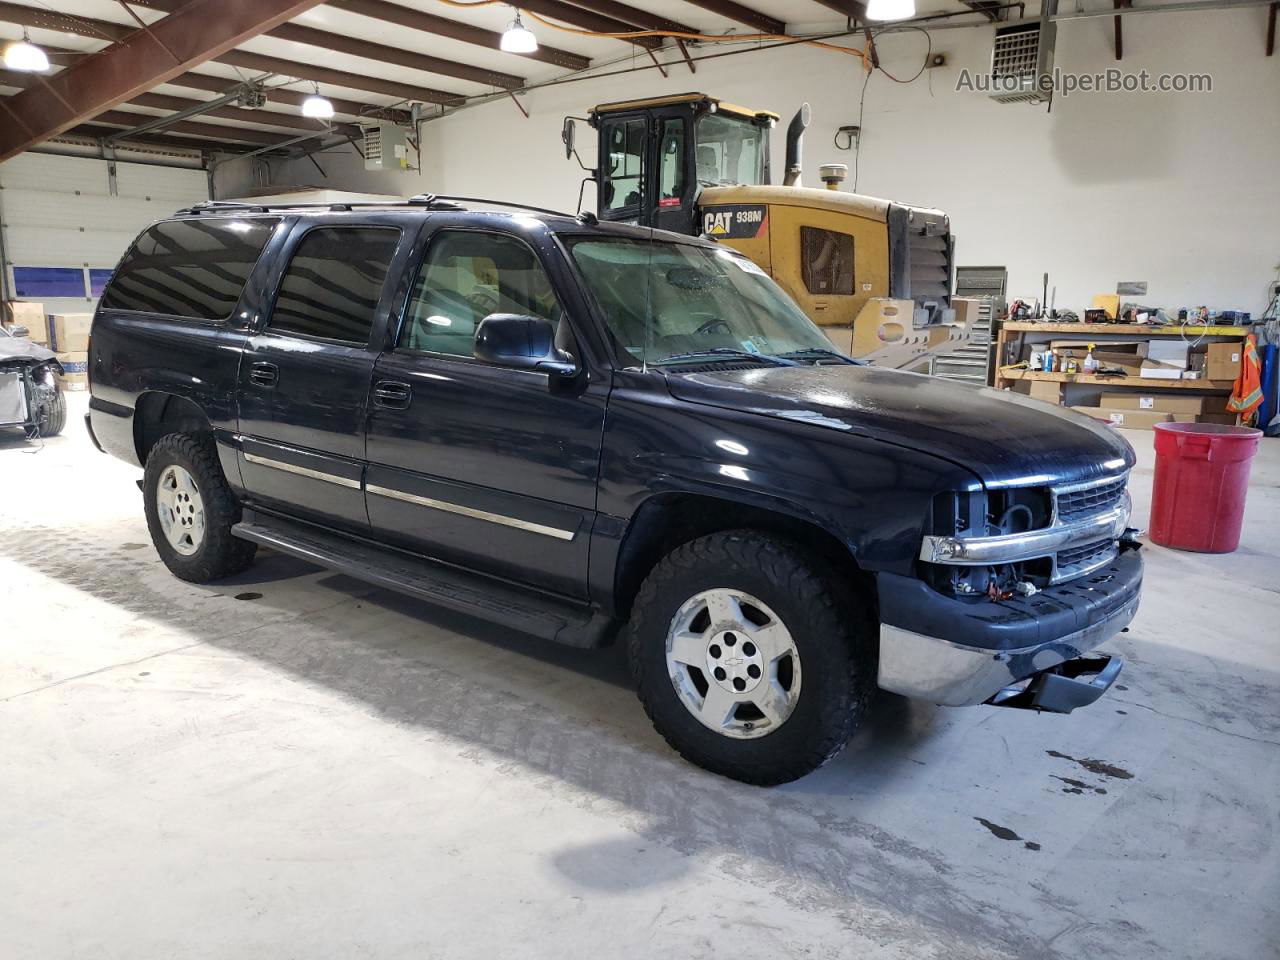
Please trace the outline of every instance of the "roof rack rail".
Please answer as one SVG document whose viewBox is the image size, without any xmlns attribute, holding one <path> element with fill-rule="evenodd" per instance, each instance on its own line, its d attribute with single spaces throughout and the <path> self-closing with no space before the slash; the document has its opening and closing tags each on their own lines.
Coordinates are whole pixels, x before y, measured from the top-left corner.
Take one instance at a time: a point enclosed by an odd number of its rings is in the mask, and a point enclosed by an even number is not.
<svg viewBox="0 0 1280 960">
<path fill-rule="evenodd" d="M 574 214 L 542 207 L 506 201 L 471 197 L 443 196 L 425 193 L 404 199 L 392 199 L 383 201 L 268 203 L 255 203 L 251 201 L 204 201 L 176 211 L 175 215 L 199 215 L 203 213 L 238 211 L 264 213 L 274 210 L 325 210 L 337 212 L 349 211 L 358 208 L 396 207 L 400 206 L 417 207 L 436 210 L 465 210 L 464 203 L 475 203 L 529 211 L 548 215 L 575 218 Z"/>
<path fill-rule="evenodd" d="M 573 219 L 576 215 L 562 211 L 536 206 L 487 198 L 436 195 L 431 194 L 422 194 L 409 199 L 409 203 L 428 203 L 442 201 L 457 203 L 477 203 L 529 211 Z"/>
</svg>

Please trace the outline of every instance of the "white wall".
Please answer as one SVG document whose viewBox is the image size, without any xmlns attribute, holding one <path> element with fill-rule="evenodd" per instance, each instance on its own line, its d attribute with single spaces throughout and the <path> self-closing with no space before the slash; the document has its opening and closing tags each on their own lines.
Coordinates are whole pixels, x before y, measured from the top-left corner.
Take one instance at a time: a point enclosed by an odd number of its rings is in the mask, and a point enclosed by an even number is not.
<svg viewBox="0 0 1280 960">
<path fill-rule="evenodd" d="M 954 91 L 960 67 L 980 74 L 989 64 L 992 29 L 937 30 L 932 35 L 933 50 L 947 53 L 949 63 L 907 86 L 873 74 L 866 95 L 858 192 L 941 208 L 951 213 L 960 264 L 1007 264 L 1012 295 L 1039 296 L 1042 272 L 1049 271 L 1059 307 L 1082 307 L 1098 292 L 1113 291 L 1118 280 L 1149 280 L 1148 303 L 1260 311 L 1280 264 L 1280 56 L 1264 57 L 1265 8 L 1204 12 L 1126 17 L 1124 70 L 1208 72 L 1214 77 L 1212 94 L 1077 94 L 1044 107 L 995 104 L 979 93 Z M 857 123 L 862 76 L 857 59 L 804 46 L 704 61 L 695 76 L 678 67 L 666 81 L 655 70 L 543 89 L 521 98 L 532 117 L 526 121 L 509 101 L 494 102 L 424 125 L 423 173 L 366 173 L 355 155 L 323 154 L 326 180 L 305 159 L 277 172 L 277 180 L 383 193 L 435 193 L 490 196 L 569 210 L 576 200 L 579 168 L 563 159 L 559 139 L 560 120 L 597 102 L 696 89 L 789 116 L 803 99 L 812 102 L 814 120 L 806 139 L 805 179 L 814 186 L 820 162 L 853 162 L 854 155 L 833 149 L 835 127 Z M 1110 17 L 1059 24 L 1057 65 L 1064 71 L 1093 72 L 1113 67 Z M 905 32 L 880 39 L 883 65 L 897 76 L 911 76 L 924 56 L 924 35 Z M 594 134 L 580 124 L 581 154 L 593 163 Z M 774 136 L 774 176 L 782 170 L 782 136 Z"/>
</svg>

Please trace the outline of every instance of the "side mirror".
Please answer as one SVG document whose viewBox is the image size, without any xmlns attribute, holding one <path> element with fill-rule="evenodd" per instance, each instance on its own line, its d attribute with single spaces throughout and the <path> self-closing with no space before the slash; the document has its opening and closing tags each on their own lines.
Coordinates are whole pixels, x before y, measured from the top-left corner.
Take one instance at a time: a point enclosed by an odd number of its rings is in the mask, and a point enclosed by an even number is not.
<svg viewBox="0 0 1280 960">
<path fill-rule="evenodd" d="M 562 126 L 561 138 L 565 148 L 565 153 L 566 159 L 572 159 L 575 151 L 576 133 L 576 125 L 573 117 L 565 117 Z"/>
<path fill-rule="evenodd" d="M 545 318 L 515 314 L 495 313 L 484 318 L 476 329 L 474 344 L 474 357 L 501 366 L 545 372 L 556 378 L 572 377 L 577 371 L 576 364 L 555 346 L 555 326 Z"/>
<path fill-rule="evenodd" d="M 16 325 L 8 327 L 8 330 L 11 336 L 17 338 L 30 338 L 30 333 L 29 328 L 23 325 Z"/>
</svg>

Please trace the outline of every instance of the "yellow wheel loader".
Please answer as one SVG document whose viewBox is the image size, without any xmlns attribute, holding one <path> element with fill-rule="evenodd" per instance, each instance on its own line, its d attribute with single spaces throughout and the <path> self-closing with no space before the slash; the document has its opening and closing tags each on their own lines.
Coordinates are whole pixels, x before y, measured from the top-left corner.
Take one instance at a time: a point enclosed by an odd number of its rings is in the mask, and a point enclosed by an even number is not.
<svg viewBox="0 0 1280 960">
<path fill-rule="evenodd" d="M 847 168 L 839 163 L 820 168 L 827 189 L 804 188 L 800 182 L 802 135 L 809 121 L 809 105 L 804 103 L 787 128 L 785 176 L 781 185 L 771 185 L 769 137 L 779 115 L 738 106 L 697 92 L 664 97 L 603 104 L 591 109 L 586 120 L 598 133 L 598 160 L 586 179 L 597 182 L 597 218 L 710 237 L 740 251 L 767 272 L 844 353 L 882 365 L 912 369 L 927 367 L 930 355 L 953 350 L 967 342 L 968 332 L 956 326 L 951 303 L 954 247 L 945 213 L 841 191 Z M 576 157 L 574 118 L 566 118 L 562 135 L 568 157 Z"/>
</svg>

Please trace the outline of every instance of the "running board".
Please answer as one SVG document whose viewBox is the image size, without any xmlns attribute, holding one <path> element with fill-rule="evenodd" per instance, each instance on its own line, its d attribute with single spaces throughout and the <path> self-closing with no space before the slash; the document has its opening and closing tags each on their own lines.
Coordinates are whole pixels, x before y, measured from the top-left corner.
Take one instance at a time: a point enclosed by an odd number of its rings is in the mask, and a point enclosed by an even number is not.
<svg viewBox="0 0 1280 960">
<path fill-rule="evenodd" d="M 363 540 L 336 535 L 305 524 L 246 510 L 247 519 L 231 527 L 235 536 L 373 584 L 538 637 L 576 647 L 595 647 L 606 643 L 611 620 L 593 609 L 520 589 L 501 581 L 467 573 L 427 559 L 419 559 L 380 547 Z"/>
</svg>

